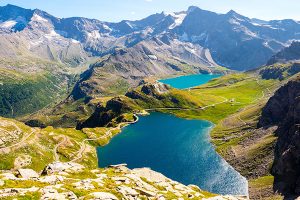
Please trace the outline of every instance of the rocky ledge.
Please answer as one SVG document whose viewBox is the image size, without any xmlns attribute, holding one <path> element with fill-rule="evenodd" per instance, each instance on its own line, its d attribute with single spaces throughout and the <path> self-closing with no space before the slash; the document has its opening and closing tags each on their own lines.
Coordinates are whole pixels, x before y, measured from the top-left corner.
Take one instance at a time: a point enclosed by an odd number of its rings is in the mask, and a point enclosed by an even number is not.
<svg viewBox="0 0 300 200">
<path fill-rule="evenodd" d="M 16 171 L 2 171 L 0 174 L 0 199 L 12 199 L 22 197 L 30 199 L 88 199 L 111 200 L 126 199 L 124 200 L 146 199 L 153 200 L 176 199 L 180 200 L 191 199 L 230 200 L 241 200 L 246 199 L 241 197 L 225 196 L 220 196 L 209 193 L 202 190 L 198 187 L 194 185 L 186 186 L 175 181 L 171 180 L 160 174 L 148 168 L 135 169 L 131 170 L 124 165 L 111 166 L 107 168 L 94 170 L 88 169 L 81 165 L 76 163 L 65 163 L 57 162 L 48 165 L 40 174 L 31 169 L 20 169 Z"/>
</svg>

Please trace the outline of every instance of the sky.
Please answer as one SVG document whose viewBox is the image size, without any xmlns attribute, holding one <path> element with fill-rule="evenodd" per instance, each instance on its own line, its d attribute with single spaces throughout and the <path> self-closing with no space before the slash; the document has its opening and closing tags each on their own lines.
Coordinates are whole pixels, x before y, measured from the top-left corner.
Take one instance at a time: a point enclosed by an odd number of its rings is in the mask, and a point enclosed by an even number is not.
<svg viewBox="0 0 300 200">
<path fill-rule="evenodd" d="M 0 6 L 11 4 L 33 9 L 38 8 L 47 12 L 57 17 L 72 17 L 76 16 L 99 19 L 98 20 L 116 22 L 125 19 L 132 20 L 141 19 L 155 13 L 159 13 L 163 11 L 168 12 L 172 12 L 186 10 L 190 6 L 197 6 L 203 9 L 213 11 L 219 13 L 225 13 L 232 9 L 239 13 L 248 17 L 267 20 L 276 19 L 291 19 L 300 20 L 300 5 L 299 0 L 0 0 Z"/>
</svg>

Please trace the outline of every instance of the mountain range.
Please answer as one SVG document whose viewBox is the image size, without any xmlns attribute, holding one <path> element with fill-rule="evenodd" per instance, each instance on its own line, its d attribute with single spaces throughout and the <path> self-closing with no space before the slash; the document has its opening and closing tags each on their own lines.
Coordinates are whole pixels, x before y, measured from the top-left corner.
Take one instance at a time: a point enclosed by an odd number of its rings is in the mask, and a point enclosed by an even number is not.
<svg viewBox="0 0 300 200">
<path fill-rule="evenodd" d="M 90 19 L 77 17 L 69 18 L 58 18 L 38 9 L 34 10 L 29 10 L 11 5 L 8 5 L 0 8 L 0 29 L 2 46 L 10 45 L 14 42 L 18 42 L 20 47 L 23 46 L 28 51 L 43 58 L 65 62 L 69 64 L 77 64 L 84 61 L 87 56 L 102 56 L 114 52 L 119 48 L 133 47 L 140 42 L 155 38 L 169 38 L 165 40 L 177 41 L 199 45 L 204 48 L 209 50 L 213 58 L 217 64 L 235 70 L 248 70 L 265 64 L 271 56 L 284 47 L 289 45 L 291 41 L 300 39 L 300 23 L 294 20 L 278 20 L 266 21 L 248 18 L 233 11 L 223 14 L 219 14 L 212 12 L 203 10 L 197 7 L 191 7 L 186 11 L 175 13 L 161 13 L 152 15 L 144 19 L 135 21 L 124 20 L 117 23 L 105 22 L 94 19 Z M 1 52 L 1 55 L 11 55 L 14 52 Z"/>
</svg>

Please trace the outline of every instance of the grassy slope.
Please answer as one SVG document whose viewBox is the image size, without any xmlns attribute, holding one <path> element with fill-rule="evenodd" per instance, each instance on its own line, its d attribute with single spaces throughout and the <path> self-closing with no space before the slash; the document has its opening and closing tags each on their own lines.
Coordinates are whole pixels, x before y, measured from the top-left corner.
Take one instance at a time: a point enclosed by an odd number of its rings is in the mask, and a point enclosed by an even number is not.
<svg viewBox="0 0 300 200">
<path fill-rule="evenodd" d="M 70 128 L 67 129 L 48 127 L 44 129 L 34 128 L 34 129 L 12 119 L 0 118 L 1 124 L 12 123 L 21 129 L 22 133 L 20 135 L 18 140 L 5 145 L 8 146 L 15 144 L 23 140 L 26 136 L 31 135 L 24 142 L 16 146 L 6 149 L 0 149 L 1 160 L 0 165 L 0 170 L 12 169 L 17 167 L 16 162 L 17 158 L 24 158 L 29 156 L 31 160 L 30 164 L 23 166 L 40 171 L 48 164 L 54 161 L 54 152 L 55 146 L 62 142 L 64 137 L 66 138 L 66 142 L 58 146 L 57 151 L 60 161 L 69 161 L 77 157 L 79 151 L 83 140 L 89 138 L 97 138 L 101 136 L 105 137 L 99 139 L 95 142 L 86 142 L 86 147 L 84 151 L 83 156 L 78 162 L 89 168 L 97 168 L 97 162 L 95 146 L 106 144 L 113 135 L 119 132 L 119 130 L 114 130 L 111 136 L 105 136 L 106 133 L 108 129 L 106 128 L 88 129 L 84 129 L 81 131 Z M 0 127 L 2 129 L 9 131 L 13 134 L 16 129 L 13 127 L 6 125 Z"/>
<path fill-rule="evenodd" d="M 0 115 L 8 117 L 15 117 L 26 114 L 34 112 L 46 106 L 51 103 L 55 102 L 59 99 L 66 94 L 68 85 L 66 81 L 66 76 L 59 74 L 52 74 L 48 72 L 41 72 L 37 74 L 29 74 L 5 69 L 0 69 L 1 76 L 0 79 Z"/>
</svg>

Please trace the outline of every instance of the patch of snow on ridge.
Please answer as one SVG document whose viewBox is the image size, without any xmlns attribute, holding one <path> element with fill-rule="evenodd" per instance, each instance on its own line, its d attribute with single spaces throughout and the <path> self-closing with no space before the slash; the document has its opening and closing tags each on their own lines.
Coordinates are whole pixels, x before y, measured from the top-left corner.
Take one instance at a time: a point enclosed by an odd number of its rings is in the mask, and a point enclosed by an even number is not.
<svg viewBox="0 0 300 200">
<path fill-rule="evenodd" d="M 170 14 L 171 16 L 175 18 L 175 22 L 169 27 L 169 29 L 173 29 L 178 26 L 182 24 L 183 21 L 187 15 L 187 13 L 183 12 L 179 13 L 174 13 Z"/>
<path fill-rule="evenodd" d="M 229 22 L 230 24 L 237 25 L 241 25 L 240 22 L 239 22 L 235 19 L 230 19 Z"/>
<path fill-rule="evenodd" d="M 112 30 L 108 25 L 104 24 L 103 23 L 103 27 L 106 31 L 107 30 L 111 32 Z"/>
<path fill-rule="evenodd" d="M 32 18 L 33 21 L 48 22 L 48 20 L 44 18 L 37 14 L 34 14 Z"/>
<path fill-rule="evenodd" d="M 17 21 L 11 20 L 7 21 L 6 21 L 0 24 L 0 28 L 3 28 L 10 29 L 16 25 L 17 23 Z"/>
</svg>

